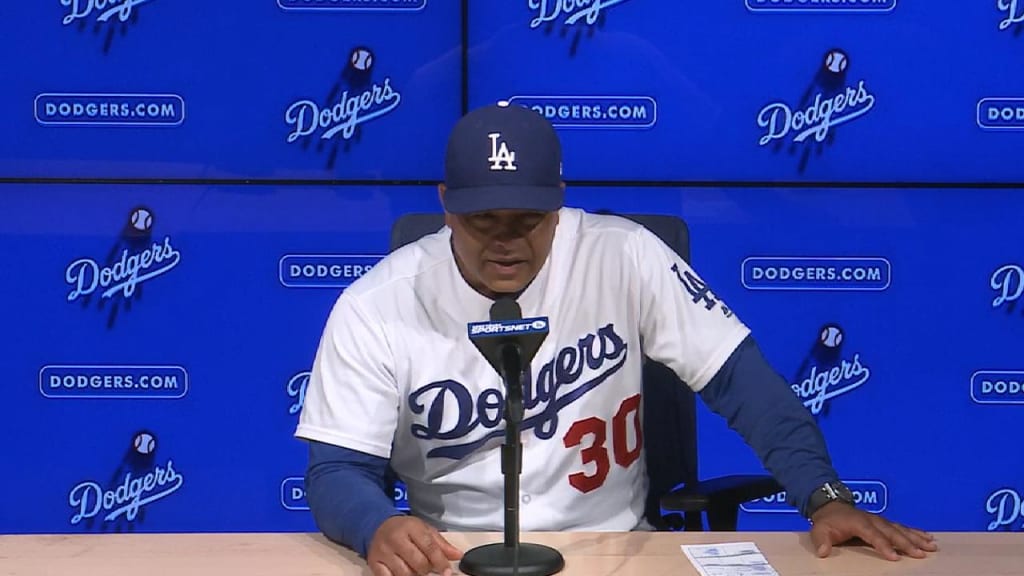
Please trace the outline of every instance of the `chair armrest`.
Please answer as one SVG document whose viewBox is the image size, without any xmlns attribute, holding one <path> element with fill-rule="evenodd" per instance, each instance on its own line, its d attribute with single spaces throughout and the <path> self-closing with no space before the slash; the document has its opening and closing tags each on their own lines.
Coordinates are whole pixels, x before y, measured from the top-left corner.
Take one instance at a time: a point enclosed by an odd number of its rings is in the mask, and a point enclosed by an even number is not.
<svg viewBox="0 0 1024 576">
<path fill-rule="evenodd" d="M 755 499 L 762 498 L 781 492 L 784 488 L 770 475 L 732 475 L 710 479 L 677 489 L 661 497 L 661 507 L 667 511 L 678 512 L 695 512 L 707 510 L 713 507 L 738 505 Z"/>
<path fill-rule="evenodd" d="M 732 475 L 710 479 L 677 489 L 661 497 L 660 502 L 663 513 L 688 513 L 686 517 L 706 511 L 710 531 L 735 531 L 737 522 L 739 507 L 741 503 L 769 496 L 781 492 L 784 488 L 770 475 Z"/>
</svg>

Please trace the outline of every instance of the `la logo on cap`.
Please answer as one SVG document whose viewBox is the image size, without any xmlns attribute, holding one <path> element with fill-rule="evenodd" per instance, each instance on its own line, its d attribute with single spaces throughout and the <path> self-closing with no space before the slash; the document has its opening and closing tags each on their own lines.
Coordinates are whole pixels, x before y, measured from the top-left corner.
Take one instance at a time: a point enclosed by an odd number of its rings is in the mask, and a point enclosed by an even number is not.
<svg viewBox="0 0 1024 576">
<path fill-rule="evenodd" d="M 501 141 L 499 146 L 500 133 L 496 132 L 487 134 L 491 141 L 491 155 L 487 159 L 491 162 L 490 171 L 516 171 L 517 167 L 515 163 L 516 153 L 510 150 L 506 142 Z"/>
</svg>

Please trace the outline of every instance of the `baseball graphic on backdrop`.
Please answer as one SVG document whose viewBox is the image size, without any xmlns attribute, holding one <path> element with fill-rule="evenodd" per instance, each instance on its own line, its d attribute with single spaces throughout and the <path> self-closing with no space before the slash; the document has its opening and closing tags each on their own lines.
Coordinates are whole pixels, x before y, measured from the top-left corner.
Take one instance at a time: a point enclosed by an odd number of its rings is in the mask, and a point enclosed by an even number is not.
<svg viewBox="0 0 1024 576">
<path fill-rule="evenodd" d="M 155 449 L 155 438 L 149 433 L 144 432 L 136 435 L 134 442 L 134 448 L 139 454 L 146 455 L 151 454 Z"/>
<path fill-rule="evenodd" d="M 839 74 L 846 70 L 849 62 L 847 55 L 842 51 L 837 49 L 833 49 L 826 54 L 825 63 L 826 68 L 832 73 Z"/>
<path fill-rule="evenodd" d="M 841 343 L 843 338 L 843 334 L 841 330 L 838 326 L 831 325 L 824 328 L 821 333 L 820 336 L 821 343 L 828 348 L 837 348 Z"/>
<path fill-rule="evenodd" d="M 372 67 L 373 61 L 373 55 L 367 48 L 357 48 L 352 51 L 350 62 L 354 69 L 361 71 L 367 71 Z"/>
<path fill-rule="evenodd" d="M 142 232 L 148 231 L 152 227 L 153 217 L 151 211 L 144 207 L 140 207 L 133 210 L 130 217 L 130 221 L 133 228 Z"/>
</svg>

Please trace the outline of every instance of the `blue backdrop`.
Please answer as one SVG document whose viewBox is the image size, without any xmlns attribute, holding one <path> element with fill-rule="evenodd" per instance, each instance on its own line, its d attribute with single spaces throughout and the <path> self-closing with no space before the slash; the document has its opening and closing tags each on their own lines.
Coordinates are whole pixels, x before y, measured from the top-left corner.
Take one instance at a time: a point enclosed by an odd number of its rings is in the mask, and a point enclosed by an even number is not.
<svg viewBox="0 0 1024 576">
<path fill-rule="evenodd" d="M 8 3 L 0 12 L 13 29 L 0 36 L 0 55 L 7 87 L 0 99 L 7 136 L 0 145 L 0 175 L 23 177 L 212 178 L 336 179 L 341 178 L 440 178 L 444 138 L 460 112 L 460 24 L 458 2 L 432 2 L 429 10 L 347 11 L 283 10 L 272 1 L 226 0 L 199 4 L 172 0 L 97 2 L 115 7 L 89 10 L 96 0 Z"/>
<path fill-rule="evenodd" d="M 1019 74 L 1024 6 L 881 0 L 832 11 L 802 2 L 606 0 L 556 15 L 556 2 L 475 0 L 469 8 L 439 0 L 220 2 L 201 7 L 171 0 L 109 2 L 52 0 L 0 7 L 12 27 L 0 40 L 7 89 L 0 96 L 0 257 L 7 328 L 0 364 L 5 383 L 0 422 L 5 451 L 0 488 L 11 497 L 0 509 L 0 532 L 315 530 L 302 492 L 305 446 L 292 436 L 320 331 L 337 294 L 387 252 L 391 224 L 402 213 L 439 210 L 433 182 L 441 176 L 446 131 L 466 108 L 508 97 L 550 115 L 563 137 L 569 204 L 583 208 L 678 215 L 692 228 L 692 263 L 753 329 L 768 356 L 820 421 L 838 468 L 867 509 L 931 530 L 1024 530 L 1024 457 L 1015 427 L 1024 409 L 1024 227 L 1024 167 L 1024 78 Z M 701 475 L 762 471 L 751 451 L 718 417 L 700 408 Z M 740 529 L 802 530 L 807 524 L 777 497 L 744 505 Z M 786 114 L 797 133 L 758 143 Z"/>
<path fill-rule="evenodd" d="M 706 2 L 633 0 L 592 2 L 587 9 L 566 12 L 559 7 L 575 2 L 482 0 L 473 3 L 469 15 L 471 45 L 469 64 L 470 101 L 475 107 L 504 97 L 537 107 L 563 128 L 567 178 L 627 180 L 791 180 L 879 182 L 1023 181 L 1024 164 L 1017 162 L 1024 119 L 1024 81 L 1018 73 L 1023 42 L 1020 22 L 1000 31 L 1002 21 L 1012 21 L 1009 10 L 999 11 L 996 0 L 966 3 L 955 0 L 881 0 L 846 4 L 863 7 L 842 11 L 802 1 L 719 0 Z M 1024 21 L 1024 6 L 1013 8 L 1017 20 Z"/>
</svg>

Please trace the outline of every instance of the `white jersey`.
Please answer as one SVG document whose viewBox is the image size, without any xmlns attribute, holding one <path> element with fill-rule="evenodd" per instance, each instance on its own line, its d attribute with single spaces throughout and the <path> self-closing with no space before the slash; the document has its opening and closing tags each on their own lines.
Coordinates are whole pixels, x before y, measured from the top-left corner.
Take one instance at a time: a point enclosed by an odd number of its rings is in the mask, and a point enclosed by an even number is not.
<svg viewBox="0 0 1024 576">
<path fill-rule="evenodd" d="M 518 299 L 524 317 L 548 316 L 550 331 L 530 365 L 529 380 L 524 384 L 523 459 L 520 501 L 522 531 L 622 531 L 642 528 L 647 480 L 641 433 L 641 368 L 644 354 L 671 367 L 695 392 L 704 388 L 749 330 L 709 289 L 690 267 L 649 230 L 627 219 L 562 208 L 550 255 L 537 277 Z M 444 228 L 390 254 L 341 294 L 330 314 L 315 358 L 296 435 L 386 458 L 407 486 L 411 511 L 440 529 L 501 531 L 503 526 L 504 479 L 501 470 L 500 447 L 504 440 L 502 379 L 467 337 L 467 323 L 488 320 L 492 301 L 472 289 L 461 277 L 450 248 L 450 229 Z"/>
</svg>

